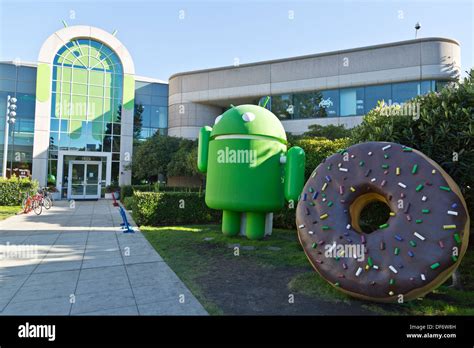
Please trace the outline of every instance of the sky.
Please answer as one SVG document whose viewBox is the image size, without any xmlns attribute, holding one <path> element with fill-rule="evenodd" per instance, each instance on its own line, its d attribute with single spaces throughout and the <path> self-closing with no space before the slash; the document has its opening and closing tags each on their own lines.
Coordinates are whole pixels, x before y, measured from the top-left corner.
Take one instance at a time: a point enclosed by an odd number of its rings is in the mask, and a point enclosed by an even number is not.
<svg viewBox="0 0 474 348">
<path fill-rule="evenodd" d="M 310 54 L 411 39 L 415 37 L 414 23 L 420 22 L 421 28 L 417 37 L 447 37 L 457 39 L 461 44 L 462 72 L 474 66 L 474 0 L 384 1 L 335 0 L 331 1 L 303 0 L 284 1 L 256 0 L 161 1 L 99 0 L 66 1 L 18 0 L 0 0 L 0 60 L 36 61 L 41 46 L 45 39 L 63 26 L 61 21 L 65 20 L 68 25 L 89 25 L 99 27 L 110 32 L 117 30 L 117 38 L 128 48 L 134 61 L 136 74 L 166 80 L 174 73 L 223 66 Z"/>
</svg>

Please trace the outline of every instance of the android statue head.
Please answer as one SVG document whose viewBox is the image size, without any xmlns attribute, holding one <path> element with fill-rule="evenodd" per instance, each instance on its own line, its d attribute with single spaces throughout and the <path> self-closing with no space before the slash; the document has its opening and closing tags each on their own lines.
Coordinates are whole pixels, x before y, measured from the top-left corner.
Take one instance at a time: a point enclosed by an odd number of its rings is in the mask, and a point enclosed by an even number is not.
<svg viewBox="0 0 474 348">
<path fill-rule="evenodd" d="M 255 105 L 242 105 L 236 107 L 232 106 L 225 112 L 216 118 L 214 126 L 211 133 L 211 138 L 224 135 L 239 135 L 243 136 L 248 135 L 267 137 L 271 140 L 276 140 L 286 145 L 287 141 L 286 133 L 280 121 L 273 113 L 266 109 Z"/>
<path fill-rule="evenodd" d="M 241 216 L 245 215 L 245 234 L 252 239 L 264 238 L 266 215 L 282 208 L 285 200 L 296 200 L 303 186 L 304 160 L 304 150 L 295 147 L 287 151 L 286 134 L 282 125 L 276 116 L 267 109 L 254 105 L 242 105 L 237 107 L 231 106 L 231 108 L 216 118 L 214 128 L 202 127 L 199 137 L 198 166 L 200 171 L 207 173 L 206 192 L 205 201 L 210 208 L 223 210 L 222 231 L 228 235 L 235 235 L 240 232 Z"/>
</svg>

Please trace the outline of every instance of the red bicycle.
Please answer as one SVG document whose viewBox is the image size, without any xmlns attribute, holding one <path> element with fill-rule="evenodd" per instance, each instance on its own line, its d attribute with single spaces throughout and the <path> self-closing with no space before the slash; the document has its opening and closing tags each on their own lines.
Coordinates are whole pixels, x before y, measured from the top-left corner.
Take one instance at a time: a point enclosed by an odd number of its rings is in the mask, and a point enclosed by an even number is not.
<svg viewBox="0 0 474 348">
<path fill-rule="evenodd" d="M 35 214 L 40 215 L 42 213 L 43 201 L 43 197 L 41 194 L 37 193 L 35 195 L 31 196 L 29 192 L 27 192 L 25 197 L 22 202 L 22 205 L 23 213 L 27 214 L 28 213 L 33 210 Z"/>
</svg>

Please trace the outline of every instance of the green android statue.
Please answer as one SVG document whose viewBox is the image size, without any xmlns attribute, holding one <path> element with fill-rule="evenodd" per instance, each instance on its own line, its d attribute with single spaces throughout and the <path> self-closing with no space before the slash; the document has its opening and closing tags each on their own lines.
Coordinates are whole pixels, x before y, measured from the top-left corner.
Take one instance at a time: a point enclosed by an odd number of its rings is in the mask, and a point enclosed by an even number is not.
<svg viewBox="0 0 474 348">
<path fill-rule="evenodd" d="M 245 212 L 245 234 L 250 239 L 262 239 L 265 234 L 266 215 L 282 208 L 285 200 L 296 201 L 300 195 L 304 182 L 305 153 L 300 147 L 292 147 L 287 152 L 287 139 L 283 126 L 276 116 L 267 109 L 254 105 L 241 105 L 230 109 L 216 118 L 214 127 L 204 127 L 200 129 L 198 152 L 198 169 L 207 175 L 205 202 L 212 209 L 223 210 L 222 231 L 225 235 L 234 236 L 240 232 L 241 216 Z"/>
</svg>

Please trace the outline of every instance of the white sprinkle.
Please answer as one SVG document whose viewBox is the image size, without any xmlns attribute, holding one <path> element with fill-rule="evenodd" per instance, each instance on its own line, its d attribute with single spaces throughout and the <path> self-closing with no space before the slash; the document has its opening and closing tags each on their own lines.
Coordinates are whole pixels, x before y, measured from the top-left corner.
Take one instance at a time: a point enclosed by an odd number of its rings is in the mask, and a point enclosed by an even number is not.
<svg viewBox="0 0 474 348">
<path fill-rule="evenodd" d="M 403 188 L 404 188 L 408 187 L 404 184 L 400 182 L 399 181 L 398 186 L 399 186 Z"/>
<path fill-rule="evenodd" d="M 348 172 L 348 169 L 346 168 L 341 168 L 343 167 L 339 168 L 339 171 Z"/>
<path fill-rule="evenodd" d="M 308 231 L 308 234 L 313 235 L 315 233 L 312 231 Z"/>
<path fill-rule="evenodd" d="M 368 156 L 372 156 L 372 152 L 368 152 Z"/>
<path fill-rule="evenodd" d="M 325 202 L 326 200 L 326 198 L 324 198 L 323 197 L 322 202 Z"/>
<path fill-rule="evenodd" d="M 394 266 L 390 265 L 389 268 L 393 273 L 397 274 L 398 272 L 395 268 Z"/>
<path fill-rule="evenodd" d="M 427 200 L 427 197 L 425 196 L 423 196 L 422 199 L 423 202 Z"/>
<path fill-rule="evenodd" d="M 454 211 L 452 211 L 448 210 L 447 213 L 447 214 L 451 215 L 458 216 L 458 212 Z"/>
<path fill-rule="evenodd" d="M 351 229 L 351 225 L 349 224 L 347 224 L 346 227 L 347 230 Z"/>
<path fill-rule="evenodd" d="M 372 178 L 371 181 L 371 182 L 375 182 L 376 180 L 376 178 Z"/>
<path fill-rule="evenodd" d="M 305 227 L 305 225 L 303 224 L 301 225 L 300 225 L 297 227 L 301 229 Z"/>
<path fill-rule="evenodd" d="M 391 148 L 391 145 L 387 145 L 381 149 L 384 151 L 388 149 Z"/>
<path fill-rule="evenodd" d="M 355 276 L 357 276 L 358 277 L 362 271 L 362 269 L 363 268 L 359 267 L 355 274 Z"/>
<path fill-rule="evenodd" d="M 422 280 L 425 281 L 426 279 L 425 275 L 424 274 L 420 274 Z"/>
<path fill-rule="evenodd" d="M 379 270 L 379 266 L 375 265 L 373 265 L 372 268 L 377 270 L 378 268 Z"/>
<path fill-rule="evenodd" d="M 418 238 L 423 241 L 425 240 L 425 237 L 424 237 L 418 233 L 416 232 L 414 232 L 414 235 Z"/>
<path fill-rule="evenodd" d="M 338 167 L 342 167 L 342 163 L 338 163 Z"/>
</svg>

